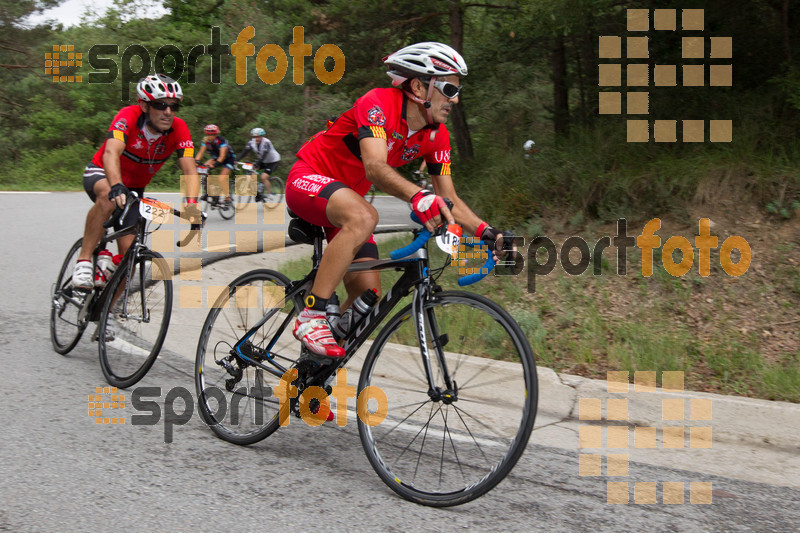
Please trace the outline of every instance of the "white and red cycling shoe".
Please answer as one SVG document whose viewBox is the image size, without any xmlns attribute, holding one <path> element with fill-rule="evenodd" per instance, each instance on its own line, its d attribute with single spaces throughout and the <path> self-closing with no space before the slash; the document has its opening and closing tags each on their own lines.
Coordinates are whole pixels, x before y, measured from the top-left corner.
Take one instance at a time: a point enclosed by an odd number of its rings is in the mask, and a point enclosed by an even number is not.
<svg viewBox="0 0 800 533">
<path fill-rule="evenodd" d="M 338 345 L 332 334 L 331 330 L 324 311 L 313 310 L 306 307 L 300 314 L 295 322 L 293 332 L 294 336 L 311 352 L 320 356 L 339 358 L 344 357 L 345 351 L 342 347 Z"/>
</svg>

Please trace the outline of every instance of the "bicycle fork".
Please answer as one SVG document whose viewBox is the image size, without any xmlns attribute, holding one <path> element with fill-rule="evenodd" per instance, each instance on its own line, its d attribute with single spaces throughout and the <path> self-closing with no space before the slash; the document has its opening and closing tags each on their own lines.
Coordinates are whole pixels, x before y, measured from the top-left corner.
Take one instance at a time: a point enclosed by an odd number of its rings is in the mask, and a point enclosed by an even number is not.
<svg viewBox="0 0 800 533">
<path fill-rule="evenodd" d="M 437 320 L 432 306 L 426 308 L 424 304 L 432 299 L 432 287 L 425 283 L 415 289 L 412 305 L 412 312 L 423 365 L 429 385 L 428 394 L 433 401 L 449 404 L 458 400 L 458 390 L 457 383 L 452 379 L 445 359 L 444 348 L 449 340 L 447 334 L 440 334 Z M 431 357 L 435 357 L 438 365 L 445 388 L 444 390 L 436 384 Z M 433 350 L 433 355 L 428 346 L 428 334 Z"/>
</svg>

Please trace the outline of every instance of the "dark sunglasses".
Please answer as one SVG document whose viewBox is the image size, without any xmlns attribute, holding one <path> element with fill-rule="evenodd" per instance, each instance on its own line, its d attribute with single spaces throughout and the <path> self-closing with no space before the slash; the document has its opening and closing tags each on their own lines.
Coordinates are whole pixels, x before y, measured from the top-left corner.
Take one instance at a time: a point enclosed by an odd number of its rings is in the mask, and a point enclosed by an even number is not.
<svg viewBox="0 0 800 533">
<path fill-rule="evenodd" d="M 458 96 L 462 90 L 462 86 L 458 85 L 448 82 L 439 80 L 441 81 L 434 81 L 433 86 L 437 88 L 447 99 L 452 99 Z"/>
<path fill-rule="evenodd" d="M 176 112 L 180 109 L 180 103 L 173 103 L 171 104 L 163 102 L 157 101 L 152 101 L 149 105 L 155 109 L 159 111 L 163 111 L 169 108 Z"/>
</svg>

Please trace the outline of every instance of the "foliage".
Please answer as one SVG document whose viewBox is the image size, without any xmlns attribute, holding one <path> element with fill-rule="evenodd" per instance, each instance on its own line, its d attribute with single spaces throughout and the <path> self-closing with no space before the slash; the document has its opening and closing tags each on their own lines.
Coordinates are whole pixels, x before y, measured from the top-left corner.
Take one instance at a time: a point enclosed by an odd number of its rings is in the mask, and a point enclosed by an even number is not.
<svg viewBox="0 0 800 533">
<path fill-rule="evenodd" d="M 217 123 L 236 151 L 240 151 L 252 126 L 263 126 L 282 155 L 284 172 L 294 160 L 294 153 L 308 137 L 323 127 L 326 119 L 344 112 L 367 87 L 389 85 L 380 59 L 407 43 L 426 40 L 450 41 L 463 29 L 462 51 L 471 69 L 461 97 L 475 160 L 454 158 L 454 175 L 460 193 L 481 216 L 498 225 L 528 227 L 549 210 L 563 210 L 587 220 L 642 217 L 654 213 L 677 210 L 727 179 L 742 198 L 754 200 L 785 218 L 800 193 L 798 130 L 800 126 L 800 72 L 797 62 L 799 10 L 781 11 L 781 2 L 747 1 L 746 9 L 731 11 L 723 0 L 667 0 L 658 9 L 675 9 L 678 27 L 683 8 L 704 8 L 705 36 L 732 36 L 734 44 L 733 87 L 651 87 L 649 115 L 649 120 L 678 120 L 686 118 L 732 119 L 735 129 L 732 143 L 627 143 L 624 115 L 598 115 L 598 64 L 614 60 L 598 59 L 599 36 L 617 35 L 626 38 L 626 9 L 652 9 L 651 3 L 638 0 L 499 0 L 491 2 L 404 0 L 353 3 L 347 0 L 201 0 L 163 0 L 170 13 L 155 20 L 138 17 L 142 0 L 121 0 L 104 15 L 67 29 L 57 24 L 31 28 L 18 24 L 28 12 L 56 1 L 35 2 L 27 0 L 0 10 L 4 36 L 0 39 L 1 127 L 4 133 L 0 156 L 8 163 L 0 187 L 26 186 L 47 160 L 53 177 L 79 176 L 89 146 L 100 146 L 113 113 L 136 98 L 122 83 L 54 83 L 43 74 L 42 59 L 54 43 L 70 43 L 85 53 L 95 44 L 118 44 L 117 62 L 130 44 L 143 44 L 152 58 L 167 43 L 178 48 L 187 59 L 191 48 L 212 42 L 212 28 L 218 28 L 221 44 L 233 44 L 246 25 L 255 28 L 254 55 L 247 59 L 247 83 L 237 84 L 235 58 L 225 54 L 217 67 L 207 54 L 179 73 L 187 95 L 180 113 L 199 142 L 204 123 Z M 313 55 L 322 44 L 336 44 L 345 54 L 345 76 L 333 85 L 322 84 L 315 76 Z M 681 64 L 681 31 L 649 31 L 649 64 Z M 283 80 L 271 86 L 260 79 L 257 64 L 275 70 L 276 58 L 258 59 L 258 52 L 267 44 L 276 44 L 287 54 L 289 70 Z M 290 49 L 296 27 L 302 27 L 313 54 L 304 60 L 304 84 L 293 84 Z M 540 152 L 530 159 L 523 159 L 522 142 L 533 137 Z M 83 73 L 93 70 L 84 56 Z M 212 72 L 219 68 L 220 79 L 212 82 Z M 565 99 L 556 98 L 556 87 L 564 91 Z M 562 61 L 563 72 L 557 76 L 557 62 Z M 177 67 L 167 59 L 164 69 Z"/>
</svg>

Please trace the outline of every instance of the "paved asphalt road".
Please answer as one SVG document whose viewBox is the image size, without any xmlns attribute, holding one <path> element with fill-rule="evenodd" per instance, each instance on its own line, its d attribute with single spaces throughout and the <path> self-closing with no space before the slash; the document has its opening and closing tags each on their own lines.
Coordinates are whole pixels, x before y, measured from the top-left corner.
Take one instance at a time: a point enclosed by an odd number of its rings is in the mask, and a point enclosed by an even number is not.
<svg viewBox="0 0 800 533">
<path fill-rule="evenodd" d="M 94 344 L 84 339 L 67 358 L 53 352 L 48 331 L 50 288 L 66 251 L 81 231 L 88 201 L 83 193 L 0 194 L 0 220 L 5 254 L 0 255 L 0 355 L 5 366 L 0 378 L 4 399 L 0 463 L 0 531 L 96 531 L 125 529 L 171 531 L 218 530 L 446 531 L 463 530 L 514 531 L 798 531 L 800 491 L 676 469 L 631 463 L 628 481 L 713 481 L 715 496 L 713 505 L 607 505 L 605 477 L 579 477 L 576 452 L 538 445 L 534 438 L 511 475 L 489 494 L 463 506 L 447 509 L 426 508 L 400 499 L 381 482 L 368 463 L 361 448 L 356 425 L 311 427 L 294 422 L 268 439 L 251 447 L 238 447 L 216 438 L 196 415 L 187 425 L 176 428 L 173 443 L 164 443 L 163 426 L 97 426 L 87 413 L 87 396 L 104 384 Z M 193 392 L 191 356 L 197 337 L 185 339 L 189 358 L 163 353 L 141 385 L 168 388 L 182 386 Z"/>
</svg>

